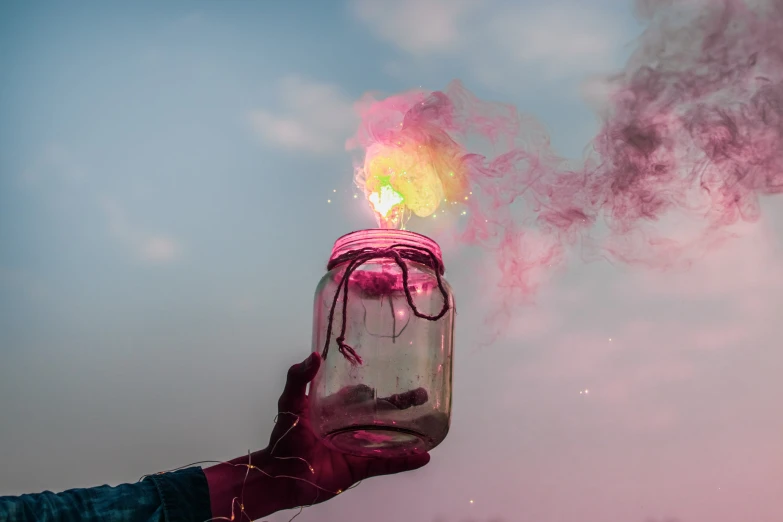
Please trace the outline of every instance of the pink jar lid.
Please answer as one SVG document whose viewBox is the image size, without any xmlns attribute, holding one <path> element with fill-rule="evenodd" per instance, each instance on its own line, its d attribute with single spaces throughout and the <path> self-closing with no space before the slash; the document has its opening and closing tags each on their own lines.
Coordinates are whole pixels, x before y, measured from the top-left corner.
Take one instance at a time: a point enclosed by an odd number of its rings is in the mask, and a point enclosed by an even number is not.
<svg viewBox="0 0 783 522">
<path fill-rule="evenodd" d="M 352 232 L 344 235 L 336 240 L 331 255 L 329 264 L 350 251 L 366 248 L 388 248 L 394 245 L 409 246 L 427 250 L 434 255 L 443 271 L 442 253 L 438 244 L 433 240 L 421 234 L 405 230 L 387 229 L 366 229 Z"/>
</svg>

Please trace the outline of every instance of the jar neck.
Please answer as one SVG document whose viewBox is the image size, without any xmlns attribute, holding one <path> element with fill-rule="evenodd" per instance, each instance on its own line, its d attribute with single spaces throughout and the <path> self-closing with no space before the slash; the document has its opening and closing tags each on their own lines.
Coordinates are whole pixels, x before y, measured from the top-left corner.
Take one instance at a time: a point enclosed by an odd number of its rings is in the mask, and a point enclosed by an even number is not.
<svg viewBox="0 0 783 522">
<path fill-rule="evenodd" d="M 442 252 L 438 244 L 433 240 L 421 234 L 404 230 L 388 229 L 366 229 L 352 232 L 343 236 L 336 240 L 330 258 L 328 266 L 333 267 L 347 262 L 350 253 L 364 249 L 376 249 L 380 250 L 392 248 L 402 249 L 409 246 L 411 250 L 420 252 L 424 259 L 429 258 L 430 254 L 435 257 L 439 269 L 443 272 Z M 423 263 L 431 266 L 431 261 Z"/>
</svg>

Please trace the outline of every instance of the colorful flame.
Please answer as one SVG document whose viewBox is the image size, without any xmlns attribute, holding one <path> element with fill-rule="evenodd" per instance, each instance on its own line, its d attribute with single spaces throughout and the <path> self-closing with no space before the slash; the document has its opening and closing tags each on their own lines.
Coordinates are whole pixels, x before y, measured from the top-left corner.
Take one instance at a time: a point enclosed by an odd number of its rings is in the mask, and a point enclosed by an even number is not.
<svg viewBox="0 0 783 522">
<path fill-rule="evenodd" d="M 417 121 L 410 118 L 405 123 L 401 122 L 380 136 L 375 136 L 371 143 L 364 142 L 365 151 L 364 160 L 357 170 L 357 183 L 363 190 L 377 215 L 380 227 L 404 227 L 406 216 L 426 217 L 435 213 L 442 204 L 466 200 L 470 189 L 463 160 L 467 153 L 441 129 L 423 120 Z"/>
</svg>

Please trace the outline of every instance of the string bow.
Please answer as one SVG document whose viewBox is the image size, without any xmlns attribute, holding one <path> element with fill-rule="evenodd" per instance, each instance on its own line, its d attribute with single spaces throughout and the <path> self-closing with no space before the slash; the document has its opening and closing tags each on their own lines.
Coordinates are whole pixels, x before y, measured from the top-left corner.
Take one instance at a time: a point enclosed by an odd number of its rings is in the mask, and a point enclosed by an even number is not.
<svg viewBox="0 0 783 522">
<path fill-rule="evenodd" d="M 331 260 L 327 266 L 329 270 L 343 263 L 348 263 L 335 293 L 329 316 L 325 342 L 322 354 L 324 361 L 327 356 L 332 334 L 334 314 L 341 291 L 343 295 L 343 309 L 340 335 L 335 339 L 339 351 L 353 366 L 362 365 L 362 359 L 351 346 L 345 342 L 347 326 L 348 285 L 351 275 L 362 265 L 372 260 L 379 259 L 393 259 L 402 272 L 402 285 L 408 305 L 415 316 L 430 321 L 436 321 L 443 317 L 450 308 L 448 292 L 443 284 L 442 276 L 444 269 L 438 257 L 429 249 L 401 243 L 382 248 L 376 248 L 368 247 L 349 251 Z M 416 262 L 432 268 L 435 273 L 439 289 L 443 298 L 443 307 L 437 315 L 428 315 L 419 311 L 415 305 L 408 284 L 409 273 L 406 260 Z"/>
</svg>

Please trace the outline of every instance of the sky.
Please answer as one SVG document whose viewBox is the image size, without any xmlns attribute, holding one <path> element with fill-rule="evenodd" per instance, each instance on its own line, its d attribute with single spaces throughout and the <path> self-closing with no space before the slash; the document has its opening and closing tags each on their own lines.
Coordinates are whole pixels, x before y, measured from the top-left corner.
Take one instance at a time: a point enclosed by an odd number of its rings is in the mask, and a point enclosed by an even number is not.
<svg viewBox="0 0 783 522">
<path fill-rule="evenodd" d="M 456 78 L 480 97 L 510 103 L 544 122 L 559 153 L 578 159 L 600 123 L 593 110 L 603 99 L 598 77 L 621 67 L 642 27 L 624 1 L 400 0 L 209 2 L 3 2 L 0 7 L 0 317 L 0 495 L 137 481 L 141 475 L 207 459 L 229 459 L 266 445 L 287 368 L 309 354 L 312 298 L 335 239 L 346 232 L 374 226 L 372 214 L 357 193 L 345 140 L 357 129 L 353 103 L 368 91 L 390 94 L 412 88 L 440 89 Z M 601 262 L 573 263 L 546 280 L 530 303 L 514 310 L 507 331 L 489 346 L 486 310 L 495 290 L 481 253 L 446 248 L 444 262 L 459 308 L 455 340 L 454 407 L 450 434 L 424 469 L 398 476 L 372 479 L 333 500 L 303 511 L 300 521 L 569 522 L 772 522 L 783 520 L 783 325 L 783 204 L 769 197 L 761 221 L 739 227 L 739 238 L 679 271 L 653 271 Z M 269 520 L 286 521 L 295 513 L 279 513 Z"/>
</svg>

